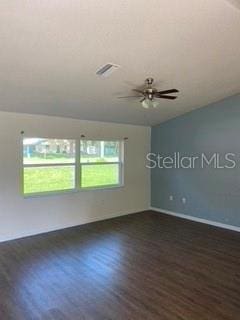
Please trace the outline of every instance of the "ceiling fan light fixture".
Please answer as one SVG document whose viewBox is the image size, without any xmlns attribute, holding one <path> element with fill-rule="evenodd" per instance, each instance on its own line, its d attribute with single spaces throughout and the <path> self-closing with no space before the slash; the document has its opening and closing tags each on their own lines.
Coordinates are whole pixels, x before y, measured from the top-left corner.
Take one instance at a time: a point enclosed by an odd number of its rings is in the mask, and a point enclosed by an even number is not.
<svg viewBox="0 0 240 320">
<path fill-rule="evenodd" d="M 157 108 L 159 106 L 159 102 L 155 100 L 152 101 L 152 106 L 153 108 Z"/>
<path fill-rule="evenodd" d="M 153 100 L 147 98 L 143 100 L 142 103 L 143 108 L 147 109 L 150 108 L 157 108 L 159 106 L 159 102 L 153 99 Z"/>
<path fill-rule="evenodd" d="M 145 98 L 142 102 L 142 107 L 146 109 L 148 109 L 150 106 L 151 100 L 150 100 L 146 98 L 146 100 Z"/>
</svg>

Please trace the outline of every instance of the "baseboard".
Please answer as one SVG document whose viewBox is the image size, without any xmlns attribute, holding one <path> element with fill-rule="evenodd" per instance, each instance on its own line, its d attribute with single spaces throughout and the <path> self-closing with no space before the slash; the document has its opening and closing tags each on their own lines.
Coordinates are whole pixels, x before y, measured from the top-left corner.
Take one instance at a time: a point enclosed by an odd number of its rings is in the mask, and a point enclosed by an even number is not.
<svg viewBox="0 0 240 320">
<path fill-rule="evenodd" d="M 214 221 L 196 217 L 184 214 L 178 213 L 168 210 L 154 207 L 150 207 L 150 210 L 169 215 L 193 221 L 210 225 L 217 227 L 226 229 L 238 232 L 240 232 L 240 227 L 235 226 L 222 223 Z"/>
<path fill-rule="evenodd" d="M 77 227 L 82 225 L 99 221 L 107 220 L 115 218 L 132 214 L 148 210 L 149 209 L 139 209 L 141 210 L 121 212 L 107 215 L 94 217 L 88 218 L 86 218 L 81 221 L 77 223 L 61 226 L 57 226 L 49 228 L 46 228 L 32 232 L 29 232 L 19 233 L 13 236 L 7 236 L 0 238 L 0 243 L 6 242 L 8 241 L 20 239 L 28 237 L 36 236 L 41 234 L 45 234 L 51 232 L 62 230 L 74 227 Z"/>
</svg>

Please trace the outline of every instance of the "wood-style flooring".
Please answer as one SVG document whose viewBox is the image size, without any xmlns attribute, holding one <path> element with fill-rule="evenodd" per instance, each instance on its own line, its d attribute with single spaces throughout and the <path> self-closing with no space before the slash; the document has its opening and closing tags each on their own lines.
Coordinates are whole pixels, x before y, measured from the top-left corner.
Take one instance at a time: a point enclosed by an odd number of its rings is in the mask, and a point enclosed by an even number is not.
<svg viewBox="0 0 240 320">
<path fill-rule="evenodd" d="M 225 230 L 149 211 L 89 224 L 50 233 L 7 242 L 0 244 L 0 320 L 76 320 L 129 320 L 236 320 L 240 320 L 240 233 Z"/>
</svg>

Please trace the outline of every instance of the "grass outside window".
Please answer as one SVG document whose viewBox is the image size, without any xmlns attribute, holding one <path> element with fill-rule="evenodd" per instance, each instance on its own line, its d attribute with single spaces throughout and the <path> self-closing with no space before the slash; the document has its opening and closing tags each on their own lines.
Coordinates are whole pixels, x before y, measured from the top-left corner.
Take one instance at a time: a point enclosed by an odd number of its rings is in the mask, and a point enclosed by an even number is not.
<svg viewBox="0 0 240 320">
<path fill-rule="evenodd" d="M 122 166 L 121 141 L 83 141 L 35 138 L 27 138 L 23 140 L 23 195 L 29 195 L 55 193 L 74 190 L 111 187 L 122 185 Z"/>
</svg>

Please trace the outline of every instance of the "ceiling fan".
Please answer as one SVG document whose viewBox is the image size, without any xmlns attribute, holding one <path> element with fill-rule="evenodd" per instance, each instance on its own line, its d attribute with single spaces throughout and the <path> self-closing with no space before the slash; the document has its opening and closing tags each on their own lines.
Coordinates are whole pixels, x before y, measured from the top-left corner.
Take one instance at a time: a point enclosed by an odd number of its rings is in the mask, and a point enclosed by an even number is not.
<svg viewBox="0 0 240 320">
<path fill-rule="evenodd" d="M 158 105 L 158 101 L 155 99 L 166 99 L 173 100 L 177 98 L 177 96 L 172 96 L 167 94 L 169 94 L 176 93 L 180 91 L 176 89 L 172 89 L 160 91 L 153 87 L 154 78 L 147 78 L 145 81 L 145 86 L 141 89 L 133 89 L 133 91 L 138 93 L 138 95 L 134 96 L 117 97 L 120 98 L 141 98 L 140 102 L 145 109 L 152 107 L 156 108 Z"/>
</svg>

